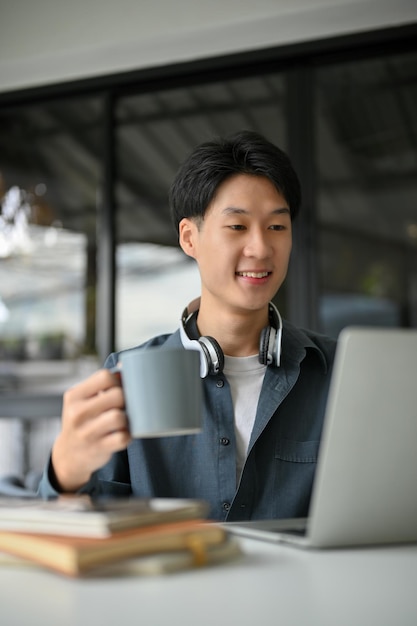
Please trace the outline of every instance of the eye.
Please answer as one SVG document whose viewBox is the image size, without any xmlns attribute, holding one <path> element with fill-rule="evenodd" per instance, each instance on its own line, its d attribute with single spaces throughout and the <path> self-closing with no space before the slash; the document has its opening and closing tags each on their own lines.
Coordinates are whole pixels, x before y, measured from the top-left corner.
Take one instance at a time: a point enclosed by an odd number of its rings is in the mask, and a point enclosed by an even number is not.
<svg viewBox="0 0 417 626">
<path fill-rule="evenodd" d="M 240 224 L 233 224 L 228 227 L 232 230 L 238 231 L 245 230 L 246 228 L 244 225 Z"/>
<path fill-rule="evenodd" d="M 269 226 L 269 229 L 276 231 L 282 231 L 287 229 L 287 227 L 281 224 L 276 224 Z"/>
</svg>

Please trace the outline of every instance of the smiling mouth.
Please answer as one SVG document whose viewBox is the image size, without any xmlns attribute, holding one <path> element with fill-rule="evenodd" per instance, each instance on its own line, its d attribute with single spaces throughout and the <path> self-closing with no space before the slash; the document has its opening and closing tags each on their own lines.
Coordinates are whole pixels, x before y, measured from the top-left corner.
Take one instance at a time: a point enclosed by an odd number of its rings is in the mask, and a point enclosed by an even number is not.
<svg viewBox="0 0 417 626">
<path fill-rule="evenodd" d="M 242 272 L 236 272 L 237 277 L 238 276 L 252 278 L 264 278 L 271 274 L 271 272 L 264 271 L 262 272 L 256 272 L 244 271 Z"/>
</svg>

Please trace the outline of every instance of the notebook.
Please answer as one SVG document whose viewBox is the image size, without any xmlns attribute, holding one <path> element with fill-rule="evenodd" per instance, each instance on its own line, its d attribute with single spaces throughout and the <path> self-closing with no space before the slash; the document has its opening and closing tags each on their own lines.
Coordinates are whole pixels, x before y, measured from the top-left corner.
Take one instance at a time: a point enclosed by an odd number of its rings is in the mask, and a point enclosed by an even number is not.
<svg viewBox="0 0 417 626">
<path fill-rule="evenodd" d="M 225 524 L 229 531 L 241 535 L 270 541 L 290 543 L 302 547 L 325 548 L 397 543 L 417 541 L 417 330 L 361 327 L 344 328 L 339 337 L 327 404 L 321 444 L 308 518 L 289 520 L 267 520 L 247 522 L 231 522 Z"/>
</svg>

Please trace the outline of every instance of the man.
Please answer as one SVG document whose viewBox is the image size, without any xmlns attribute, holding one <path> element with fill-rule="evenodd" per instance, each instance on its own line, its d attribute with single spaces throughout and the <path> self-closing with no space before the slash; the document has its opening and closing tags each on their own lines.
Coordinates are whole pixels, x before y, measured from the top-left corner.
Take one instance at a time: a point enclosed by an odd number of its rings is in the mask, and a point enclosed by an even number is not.
<svg viewBox="0 0 417 626">
<path fill-rule="evenodd" d="M 201 297 L 184 312 L 181 328 L 172 334 L 157 336 L 141 347 L 145 349 L 163 345 L 188 349 L 193 340 L 205 345 L 203 431 L 197 435 L 132 440 L 129 433 L 120 380 L 105 368 L 64 394 L 62 429 L 55 443 L 38 492 L 43 496 L 64 492 L 161 497 L 203 498 L 210 503 L 210 518 L 222 521 L 307 516 L 335 347 L 335 341 L 283 322 L 271 302 L 286 276 L 292 245 L 292 222 L 300 208 L 300 183 L 286 154 L 257 133 L 244 130 L 229 139 L 200 144 L 180 168 L 170 191 L 171 210 L 182 250 L 197 262 L 201 278 Z M 115 353 L 105 362 L 108 369 L 118 361 Z"/>
</svg>

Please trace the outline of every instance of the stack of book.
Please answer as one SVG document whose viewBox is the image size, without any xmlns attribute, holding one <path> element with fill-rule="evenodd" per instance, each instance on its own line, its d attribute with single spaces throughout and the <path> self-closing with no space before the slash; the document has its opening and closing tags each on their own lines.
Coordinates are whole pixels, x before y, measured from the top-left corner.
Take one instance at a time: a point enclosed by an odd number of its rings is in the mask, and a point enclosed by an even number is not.
<svg viewBox="0 0 417 626">
<path fill-rule="evenodd" d="M 0 549 L 3 553 L 3 562 L 15 559 L 36 564 L 68 576 L 77 577 L 117 570 L 141 574 L 164 573 L 192 567 L 199 567 L 228 560 L 241 554 L 240 546 L 221 525 L 206 520 L 207 504 L 199 500 L 116 498 L 91 499 L 87 496 L 65 495 L 53 500 L 0 498 Z"/>
</svg>

